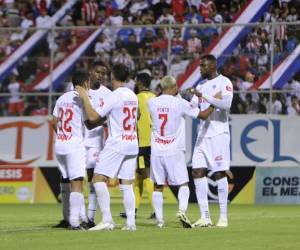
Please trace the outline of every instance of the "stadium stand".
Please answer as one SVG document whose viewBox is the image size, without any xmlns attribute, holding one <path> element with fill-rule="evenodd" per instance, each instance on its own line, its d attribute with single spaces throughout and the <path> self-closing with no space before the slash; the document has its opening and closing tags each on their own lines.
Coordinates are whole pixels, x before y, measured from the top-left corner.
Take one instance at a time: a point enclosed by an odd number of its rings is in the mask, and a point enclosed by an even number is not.
<svg viewBox="0 0 300 250">
<path fill-rule="evenodd" d="M 239 18 L 243 18 L 252 1 L 242 0 L 227 1 L 217 0 L 188 1 L 154 0 L 129 0 L 107 1 L 84 0 L 76 2 L 71 11 L 65 15 L 58 25 L 66 28 L 57 30 L 46 37 L 32 50 L 12 72 L 17 75 L 17 80 L 22 87 L 19 91 L 46 91 L 50 85 L 42 81 L 49 78 L 51 51 L 53 49 L 53 70 L 66 66 L 64 74 L 58 74 L 52 89 L 56 91 L 64 91 L 69 73 L 76 68 L 83 68 L 88 69 L 94 61 L 102 61 L 109 65 L 119 62 L 129 65 L 132 80 L 138 72 L 147 72 L 156 77 L 156 83 L 152 85 L 154 91 L 159 92 L 158 79 L 168 72 L 178 79 L 179 85 L 183 85 L 196 67 L 200 56 L 218 47 L 218 43 L 222 43 L 230 28 L 213 25 L 231 22 L 233 23 Z M 219 71 L 230 78 L 234 84 L 235 96 L 232 113 L 271 113 L 276 109 L 272 106 L 281 106 L 277 112 L 281 114 L 287 114 L 288 107 L 291 103 L 292 96 L 300 96 L 300 78 L 297 57 L 291 58 L 293 54 L 297 53 L 297 46 L 299 42 L 299 28 L 295 25 L 282 24 L 275 26 L 274 49 L 273 64 L 270 56 L 272 48 L 272 32 L 270 22 L 294 22 L 299 21 L 299 2 L 294 0 L 266 1 L 259 12 L 261 16 L 255 16 L 262 25 L 244 28 L 231 48 L 222 52 L 219 64 Z M 41 20 L 53 16 L 67 1 L 33 1 L 20 1 L 16 0 L 9 4 L 4 1 L 0 1 L 0 21 L 1 27 L 38 27 Z M 294 74 L 291 80 L 286 77 L 277 76 L 279 80 L 274 82 L 274 89 L 288 89 L 292 91 L 288 94 L 278 93 L 272 96 L 275 104 L 268 107 L 269 94 L 264 92 L 238 93 L 244 91 L 269 88 L 268 83 L 264 83 L 268 77 L 272 63 L 274 71 L 281 66 L 287 59 Z M 0 33 L 0 62 L 4 63 L 6 58 L 22 44 L 33 33 L 23 28 L 22 32 Z M 67 28 L 71 26 L 98 25 L 109 25 L 115 28 L 107 28 L 96 34 L 94 29 L 75 28 L 71 30 Z M 0 85 L 0 93 L 9 93 L 8 87 L 11 82 L 11 76 L 7 76 Z M 153 24 L 186 24 L 182 28 L 178 26 L 174 28 L 152 28 Z M 7 114 L 8 98 L 1 98 L 2 115 Z M 30 107 L 31 97 L 25 97 L 25 108 Z M 189 25 L 206 24 L 209 26 L 190 27 Z M 89 39 L 90 44 L 83 48 L 81 45 Z M 71 64 L 69 59 L 77 57 Z M 134 28 L 126 25 L 140 25 Z"/>
</svg>

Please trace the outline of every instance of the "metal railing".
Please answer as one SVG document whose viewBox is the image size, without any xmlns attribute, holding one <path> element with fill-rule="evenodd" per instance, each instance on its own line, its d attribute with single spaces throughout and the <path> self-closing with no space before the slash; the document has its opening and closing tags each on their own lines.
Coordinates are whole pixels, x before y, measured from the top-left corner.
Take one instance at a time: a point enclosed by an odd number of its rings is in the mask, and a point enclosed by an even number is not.
<svg viewBox="0 0 300 250">
<path fill-rule="evenodd" d="M 174 37 L 174 29 L 181 29 L 181 36 L 185 35 L 186 30 L 193 29 L 197 30 L 198 37 L 203 40 L 206 47 L 212 42 L 212 37 L 206 36 L 204 31 L 208 28 L 212 28 L 216 31 L 214 39 L 220 37 L 222 34 L 219 29 L 225 30 L 229 27 L 241 26 L 250 28 L 252 30 L 247 36 L 246 42 L 248 41 L 251 34 L 255 28 L 261 28 L 268 31 L 268 39 L 270 46 L 270 51 L 266 54 L 268 63 L 263 67 L 271 73 L 269 85 L 268 89 L 258 91 L 261 93 L 267 93 L 271 104 L 273 93 L 289 93 L 289 90 L 277 89 L 273 89 L 273 76 L 275 59 L 280 52 L 285 57 L 294 52 L 281 51 L 277 51 L 282 49 L 278 47 L 278 30 L 281 29 L 286 33 L 288 39 L 293 37 L 296 41 L 296 47 L 299 43 L 300 39 L 300 22 L 281 22 L 277 23 L 243 23 L 235 24 L 228 23 L 214 24 L 201 24 L 195 25 L 191 24 L 179 25 L 181 24 L 169 25 L 130 25 L 119 27 L 102 26 L 108 34 L 109 32 L 115 36 L 117 31 L 123 29 L 131 29 L 135 30 L 140 29 L 154 29 L 163 31 L 167 40 L 167 49 L 164 59 L 166 63 L 165 67 L 167 75 L 170 71 L 174 54 L 172 40 Z M 48 61 L 48 71 L 52 83 L 53 75 L 53 71 L 56 65 L 58 50 L 53 46 L 59 42 L 56 41 L 51 48 L 42 53 L 42 57 L 34 53 L 30 53 L 26 56 L 28 61 L 37 64 L 36 71 L 38 71 L 39 63 L 41 61 Z M 62 26 L 60 27 L 52 27 L 49 31 L 48 36 L 57 39 L 64 33 L 77 32 L 89 30 L 95 30 L 99 28 L 98 26 Z M 20 93 L 20 96 L 24 97 L 25 99 L 30 96 L 47 96 L 48 98 L 47 104 L 49 114 L 51 113 L 53 106 L 56 97 L 62 94 L 62 92 L 56 92 L 51 83 L 46 92 L 30 92 Z M 8 34 L 16 33 L 17 34 L 24 30 L 13 28 L 6 28 L 0 27 L 0 38 L 2 41 L 12 36 Z M 85 64 L 87 60 L 88 67 L 92 65 L 92 61 L 96 58 L 91 54 L 87 54 L 87 53 L 78 59 L 79 63 Z M 3 86 L 8 81 L 3 81 L 0 85 L 0 98 L 3 100 L 11 97 L 10 93 L 1 92 L 1 85 Z M 221 55 L 229 58 L 233 56 L 238 58 L 242 50 L 241 48 L 236 56 L 236 50 L 229 54 Z M 235 94 L 244 93 L 253 93 L 253 91 L 235 91 Z M 185 54 L 182 55 L 186 59 L 193 60 L 188 56 L 194 56 L 197 54 L 191 55 Z M 140 61 L 144 60 L 145 55 L 141 55 L 136 61 Z M 241 44 L 245 43 L 245 37 L 237 46 L 242 48 Z M 112 51 L 109 55 L 111 60 L 114 55 L 115 51 Z M 37 30 L 34 28 L 30 28 L 26 30 L 30 32 Z M 5 61 L 5 56 L 1 57 L 0 53 L 0 61 Z M 38 74 L 34 74 L 30 76 L 35 78 Z M 285 36 L 281 41 L 286 42 Z M 204 53 L 205 49 L 204 48 L 200 54 Z M 71 44 L 65 43 L 65 47 Z M 250 58 L 254 55 L 247 55 Z M 21 63 L 25 63 L 23 59 Z M 259 54 L 254 56 L 260 56 Z M 14 41 L 9 42 L 13 43 Z"/>
</svg>

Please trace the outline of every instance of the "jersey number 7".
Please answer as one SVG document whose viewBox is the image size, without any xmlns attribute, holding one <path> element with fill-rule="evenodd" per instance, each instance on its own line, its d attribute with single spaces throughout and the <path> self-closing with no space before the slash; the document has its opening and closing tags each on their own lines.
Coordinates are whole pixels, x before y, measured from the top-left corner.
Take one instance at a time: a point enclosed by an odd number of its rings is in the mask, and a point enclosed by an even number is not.
<svg viewBox="0 0 300 250">
<path fill-rule="evenodd" d="M 164 129 L 166 124 L 168 120 L 168 114 L 159 114 L 159 119 L 162 120 L 163 120 L 161 125 L 160 128 L 160 135 L 163 136 L 164 136 Z"/>
</svg>

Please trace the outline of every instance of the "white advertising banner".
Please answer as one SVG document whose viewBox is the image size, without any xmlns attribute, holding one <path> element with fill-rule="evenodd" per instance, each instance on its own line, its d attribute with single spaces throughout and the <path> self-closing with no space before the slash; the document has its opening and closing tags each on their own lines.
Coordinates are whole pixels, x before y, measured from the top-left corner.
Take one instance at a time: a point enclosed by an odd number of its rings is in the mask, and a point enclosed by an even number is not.
<svg viewBox="0 0 300 250">
<path fill-rule="evenodd" d="M 300 166 L 300 148 L 299 144 L 300 140 L 300 135 L 299 131 L 300 127 L 300 117 L 292 116 L 276 115 L 232 115 L 230 123 L 231 137 L 231 165 L 238 166 L 242 166 L 246 165 L 251 166 L 282 167 Z"/>
<path fill-rule="evenodd" d="M 279 115 L 231 115 L 230 118 L 231 144 L 231 166 L 244 166 L 283 167 L 300 166 L 300 117 Z M 198 126 L 199 122 L 194 121 L 192 126 L 190 126 L 190 130 L 192 130 L 192 137 L 187 137 L 187 142 L 194 144 L 196 139 Z M 189 158 L 189 162 L 191 162 L 191 158 Z"/>
<path fill-rule="evenodd" d="M 42 166 L 57 166 L 54 154 L 54 137 L 55 133 L 51 125 L 51 117 L 39 116 L 34 117 L 6 117 L 0 119 L 0 165 L 19 165 Z"/>
<path fill-rule="evenodd" d="M 300 132 L 300 117 L 284 116 L 250 115 L 231 115 L 230 119 L 231 141 L 231 166 L 253 166 L 276 167 L 285 167 L 300 166 Z M 57 166 L 53 149 L 54 143 L 54 132 L 51 126 L 51 117 L 6 117 L 0 119 L 0 165 L 14 165 L 47 166 Z M 186 151 L 186 156 L 187 162 L 191 162 L 193 147 L 197 134 L 197 122 L 187 119 L 186 128 L 187 128 L 186 135 L 187 140 Z"/>
</svg>

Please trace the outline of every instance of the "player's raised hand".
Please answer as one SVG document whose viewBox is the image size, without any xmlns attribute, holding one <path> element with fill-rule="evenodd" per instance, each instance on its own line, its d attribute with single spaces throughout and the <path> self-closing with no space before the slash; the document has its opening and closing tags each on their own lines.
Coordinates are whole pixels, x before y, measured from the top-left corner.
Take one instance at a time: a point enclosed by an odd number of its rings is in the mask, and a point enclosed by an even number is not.
<svg viewBox="0 0 300 250">
<path fill-rule="evenodd" d="M 189 88 L 187 91 L 192 94 L 196 95 L 198 97 L 202 97 L 202 93 L 197 90 L 194 88 Z"/>
<path fill-rule="evenodd" d="M 75 88 L 76 92 L 78 93 L 80 98 L 82 99 L 88 96 L 87 93 L 87 91 L 81 86 L 77 85 Z"/>
</svg>

